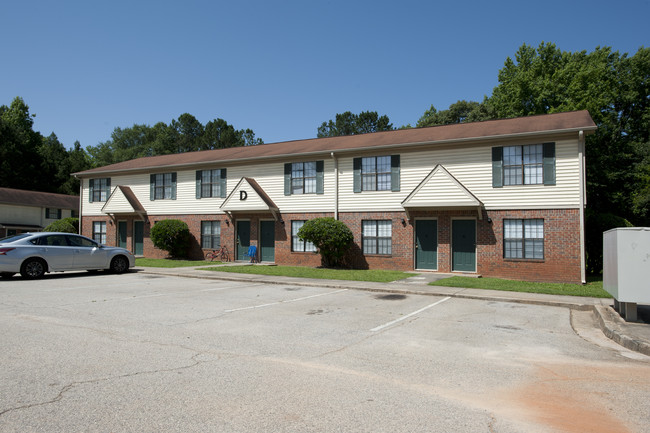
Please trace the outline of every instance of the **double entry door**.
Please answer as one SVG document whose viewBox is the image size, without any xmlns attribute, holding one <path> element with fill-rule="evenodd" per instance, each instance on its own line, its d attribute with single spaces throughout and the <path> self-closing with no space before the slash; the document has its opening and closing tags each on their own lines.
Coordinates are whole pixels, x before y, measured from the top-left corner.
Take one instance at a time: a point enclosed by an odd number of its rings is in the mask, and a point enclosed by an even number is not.
<svg viewBox="0 0 650 433">
<path fill-rule="evenodd" d="M 133 221 L 133 247 L 132 251 L 134 255 L 139 256 L 143 255 L 144 227 L 144 221 Z M 122 248 L 129 249 L 127 241 L 128 221 L 118 221 L 118 246 Z"/>
<path fill-rule="evenodd" d="M 476 221 L 472 219 L 465 220 L 459 219 L 451 221 L 451 229 L 452 233 L 451 240 L 451 271 L 476 272 Z M 430 270 L 438 270 L 438 220 L 416 220 L 415 227 L 415 269 Z"/>
<path fill-rule="evenodd" d="M 275 222 L 270 220 L 261 220 L 259 224 L 258 258 L 260 262 L 275 262 Z M 249 259 L 246 255 L 251 244 L 251 222 L 247 220 L 241 220 L 236 222 L 236 254 L 237 260 L 245 260 Z"/>
</svg>

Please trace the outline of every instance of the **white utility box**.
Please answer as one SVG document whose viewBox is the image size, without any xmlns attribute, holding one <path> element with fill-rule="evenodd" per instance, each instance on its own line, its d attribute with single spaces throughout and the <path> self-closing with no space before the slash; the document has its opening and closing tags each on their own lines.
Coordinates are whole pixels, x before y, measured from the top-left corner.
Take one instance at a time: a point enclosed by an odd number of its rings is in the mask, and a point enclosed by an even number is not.
<svg viewBox="0 0 650 433">
<path fill-rule="evenodd" d="M 636 304 L 650 304 L 650 228 L 644 227 L 633 227 L 629 228 L 618 228 L 603 232 L 603 288 L 614 297 L 616 308 L 626 320 L 636 320 Z"/>
</svg>

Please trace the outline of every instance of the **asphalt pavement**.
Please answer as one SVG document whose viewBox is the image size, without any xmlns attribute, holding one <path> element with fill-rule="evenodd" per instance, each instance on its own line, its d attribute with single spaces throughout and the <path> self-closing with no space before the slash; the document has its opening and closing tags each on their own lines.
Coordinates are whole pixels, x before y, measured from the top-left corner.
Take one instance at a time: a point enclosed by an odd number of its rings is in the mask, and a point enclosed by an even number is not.
<svg viewBox="0 0 650 433">
<path fill-rule="evenodd" d="M 446 278 L 453 275 L 437 273 L 420 273 L 406 279 L 388 283 L 340 280 L 329 280 L 245 274 L 202 270 L 190 267 L 170 268 L 136 267 L 134 271 L 152 274 L 242 282 L 247 281 L 271 284 L 284 284 L 370 291 L 377 292 L 439 296 L 446 296 L 460 298 L 564 307 L 584 311 L 592 311 L 603 333 L 612 340 L 628 349 L 650 356 L 650 307 L 639 306 L 639 322 L 627 322 L 614 310 L 612 299 L 513 292 L 427 285 L 430 282 Z"/>
</svg>

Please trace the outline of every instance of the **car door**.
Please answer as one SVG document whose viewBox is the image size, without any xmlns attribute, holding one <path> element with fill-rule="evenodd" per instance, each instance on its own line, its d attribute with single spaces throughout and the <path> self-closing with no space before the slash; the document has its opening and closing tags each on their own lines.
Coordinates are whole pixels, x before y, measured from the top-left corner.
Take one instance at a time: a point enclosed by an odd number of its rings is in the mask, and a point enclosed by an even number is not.
<svg viewBox="0 0 650 433">
<path fill-rule="evenodd" d="M 73 269 L 103 269 L 108 267 L 106 251 L 100 248 L 98 244 L 91 240 L 81 236 L 69 235 L 67 237 L 73 251 Z"/>
<path fill-rule="evenodd" d="M 73 268 L 73 251 L 68 245 L 65 235 L 56 234 L 54 235 L 45 235 L 38 238 L 37 243 L 37 248 L 40 254 L 47 262 L 50 270 L 68 270 Z"/>
</svg>

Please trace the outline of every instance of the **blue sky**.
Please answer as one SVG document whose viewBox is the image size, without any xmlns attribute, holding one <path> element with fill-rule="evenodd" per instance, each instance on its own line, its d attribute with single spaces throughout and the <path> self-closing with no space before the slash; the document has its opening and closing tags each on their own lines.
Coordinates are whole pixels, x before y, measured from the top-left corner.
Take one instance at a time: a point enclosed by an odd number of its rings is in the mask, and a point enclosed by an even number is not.
<svg viewBox="0 0 650 433">
<path fill-rule="evenodd" d="M 591 51 L 598 46 L 608 46 L 632 55 L 642 46 L 650 46 L 650 0 L 593 1 L 459 1 L 272 1 L 165 1 L 1 1 L 0 104 L 9 105 L 15 96 L 21 96 L 36 116 L 33 128 L 48 136 L 53 131 L 68 148 L 78 139 L 84 147 L 108 140 L 114 128 L 171 121 L 187 111 L 203 123 L 221 117 L 238 129 L 250 128 L 267 143 L 315 137 L 319 125 L 345 111 L 373 111 L 388 115 L 395 127 L 415 122 L 432 104 L 440 110 L 461 99 L 481 101 L 497 84 L 498 71 L 523 43 L 537 47 L 541 41 L 552 42 L 565 51 Z"/>
</svg>

